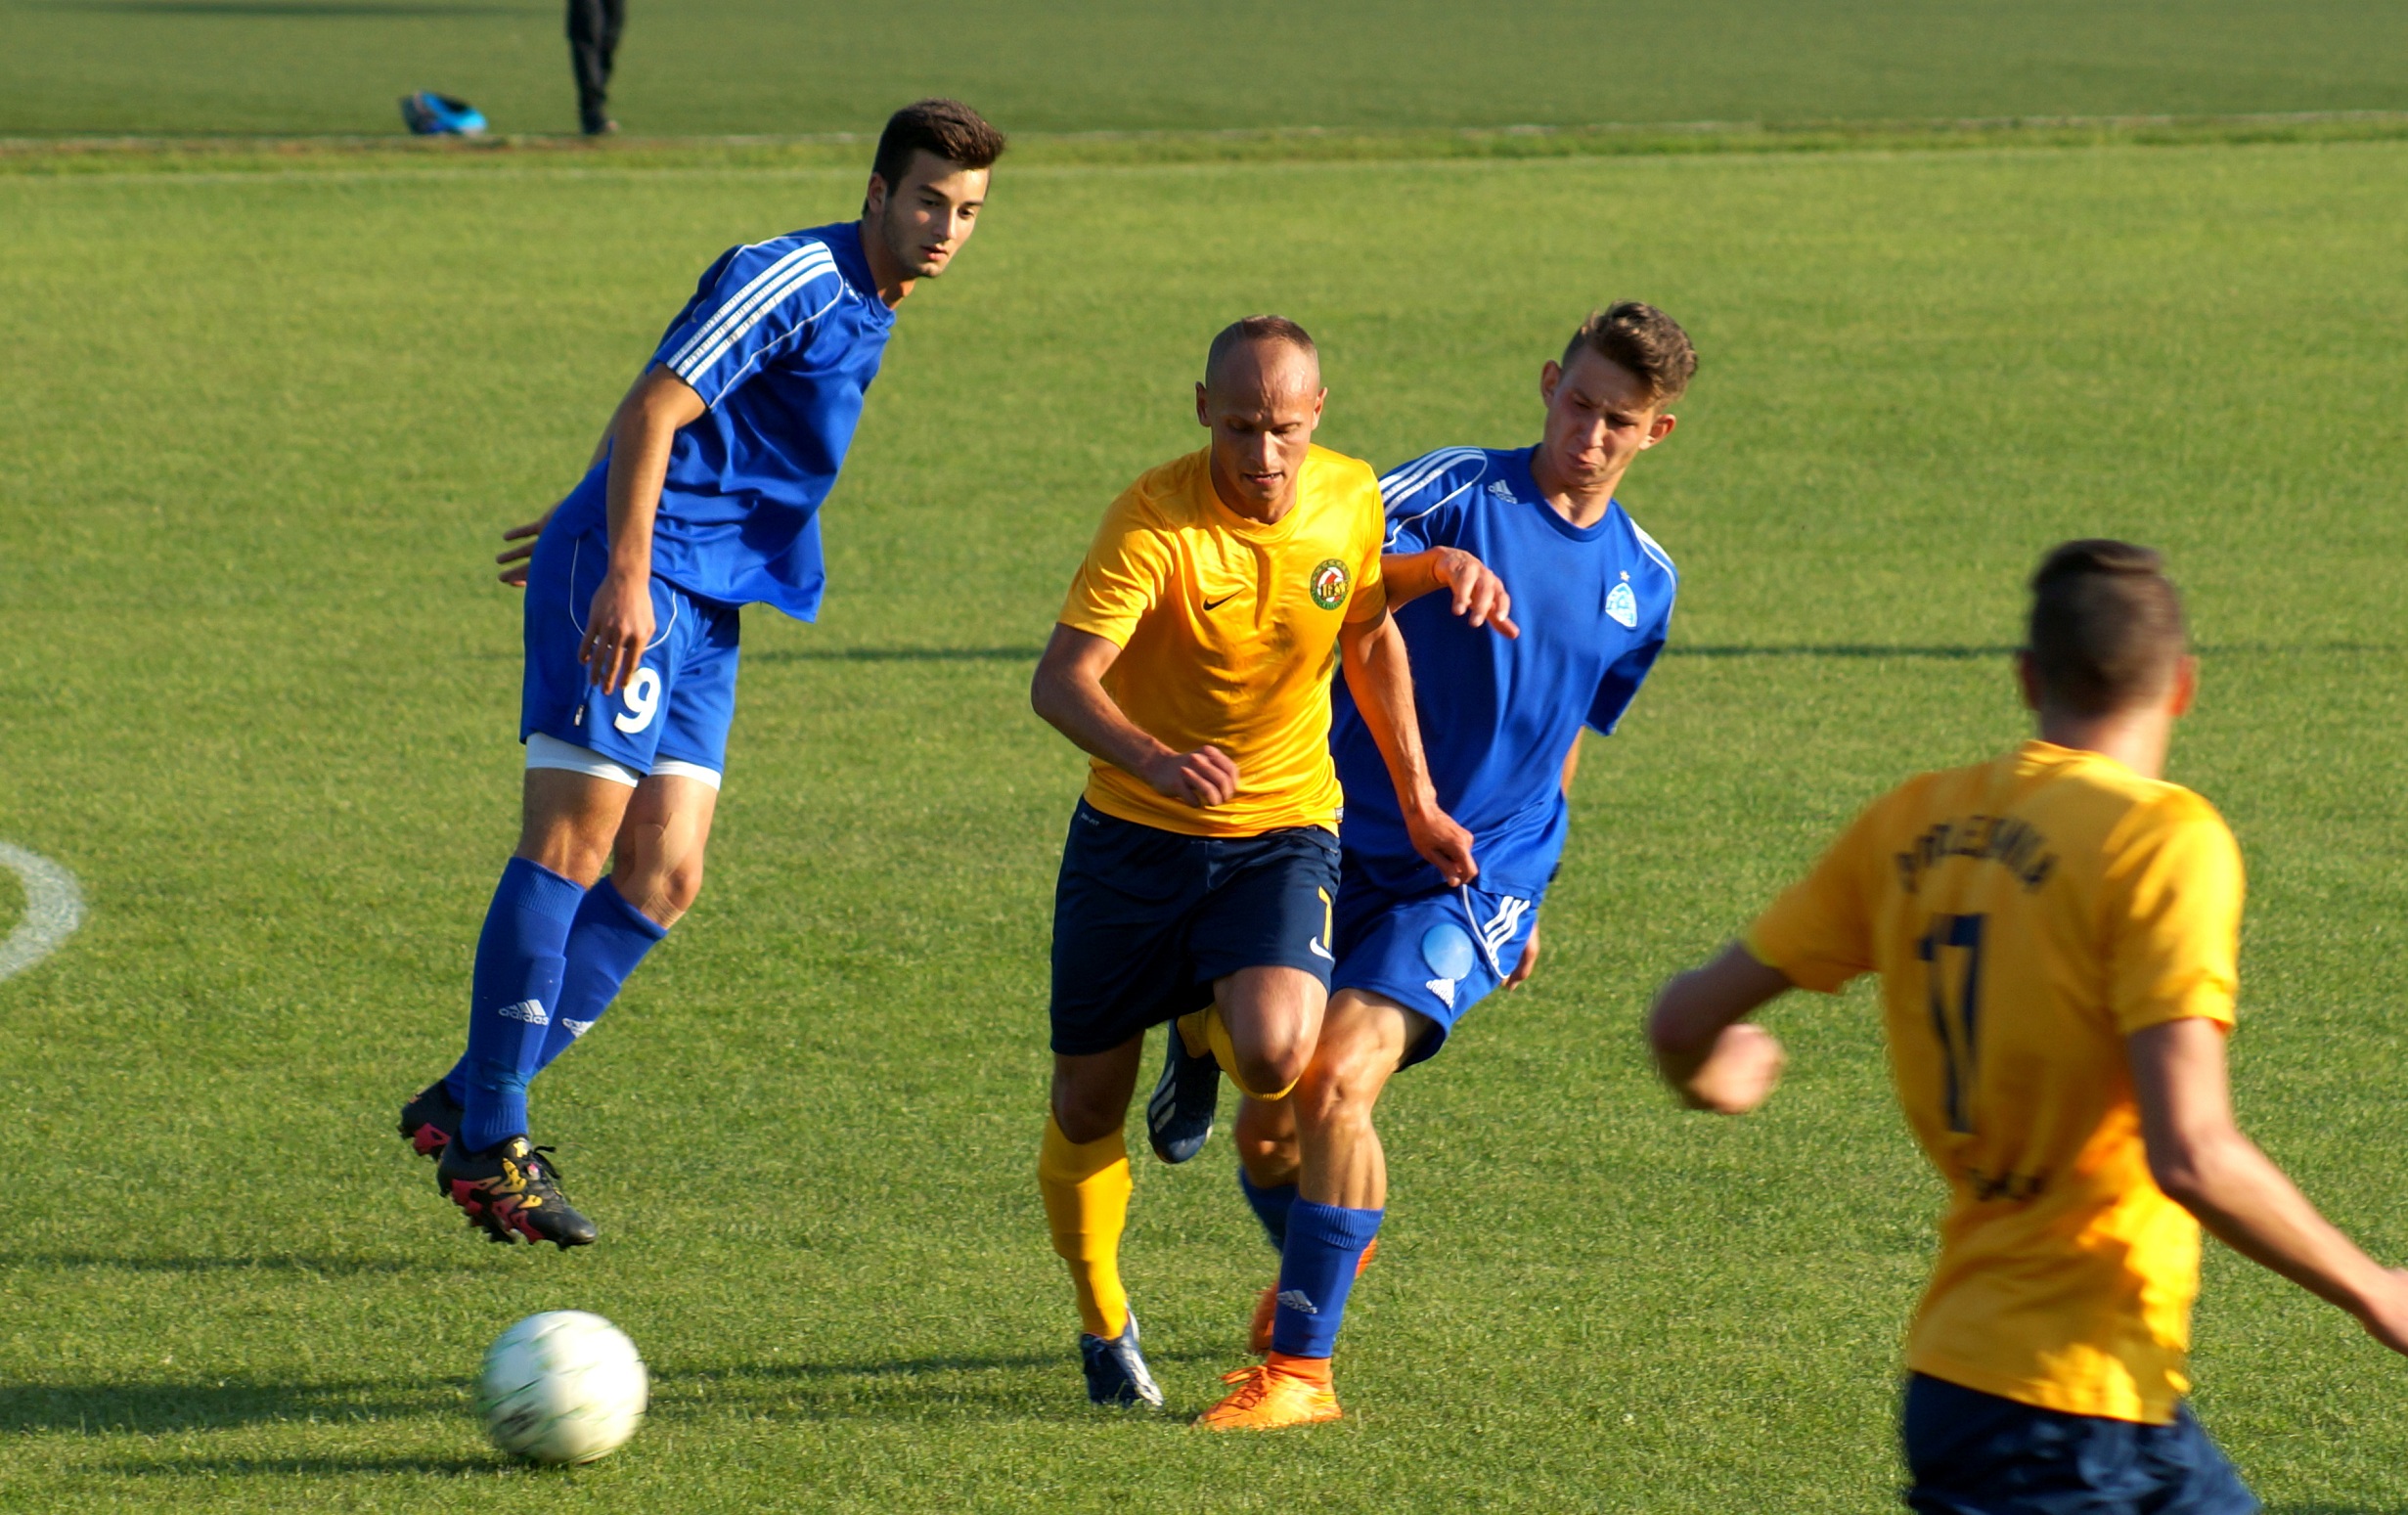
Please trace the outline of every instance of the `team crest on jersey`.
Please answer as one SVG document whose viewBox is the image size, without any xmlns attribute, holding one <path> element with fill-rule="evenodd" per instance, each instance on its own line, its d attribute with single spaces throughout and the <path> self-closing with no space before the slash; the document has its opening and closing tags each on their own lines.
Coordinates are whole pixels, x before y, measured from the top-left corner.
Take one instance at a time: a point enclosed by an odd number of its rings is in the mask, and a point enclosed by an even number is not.
<svg viewBox="0 0 2408 1515">
<path fill-rule="evenodd" d="M 1324 560 L 1315 567 L 1310 579 L 1310 589 L 1315 604 L 1324 610 L 1338 609 L 1346 602 L 1350 586 L 1348 571 L 1343 561 L 1332 558 Z"/>
<path fill-rule="evenodd" d="M 1612 619 L 1627 628 L 1635 629 L 1637 617 L 1635 598 L 1628 583 L 1617 583 L 1608 595 L 1605 605 L 1606 614 Z"/>
</svg>

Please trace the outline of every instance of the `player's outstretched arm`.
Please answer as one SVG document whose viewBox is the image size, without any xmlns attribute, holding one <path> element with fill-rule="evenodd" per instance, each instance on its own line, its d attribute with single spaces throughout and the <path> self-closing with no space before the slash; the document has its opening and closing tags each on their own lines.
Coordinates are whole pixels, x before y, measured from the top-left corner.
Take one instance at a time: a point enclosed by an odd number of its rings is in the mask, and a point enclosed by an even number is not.
<svg viewBox="0 0 2408 1515">
<path fill-rule="evenodd" d="M 1106 638 L 1057 623 L 1033 678 L 1030 702 L 1037 713 L 1084 750 L 1139 777 L 1162 793 L 1203 809 L 1226 803 L 1236 795 L 1239 775 L 1234 760 L 1211 744 L 1187 753 L 1177 752 L 1130 722 L 1100 683 L 1122 649 Z"/>
<path fill-rule="evenodd" d="M 1779 1043 L 1769 1032 L 1743 1019 L 1792 987 L 1785 975 L 1760 961 L 1739 943 L 1732 943 L 1708 964 L 1673 977 L 1658 994 L 1646 1023 L 1646 1033 L 1659 1072 L 1688 1108 L 1723 1114 L 1741 1114 L 1760 1106 L 1776 1086 L 1786 1058 Z"/>
<path fill-rule="evenodd" d="M 1491 626 L 1508 639 L 1518 639 L 1519 629 L 1510 618 L 1511 599 L 1499 577 L 1474 555 L 1456 548 L 1436 548 L 1419 552 L 1383 555 L 1381 568 L 1388 605 L 1393 610 L 1424 595 L 1443 589 L 1451 592 L 1453 612 L 1474 627 Z"/>
<path fill-rule="evenodd" d="M 1438 869 L 1449 888 L 1466 883 L 1477 874 L 1472 836 L 1440 807 L 1422 744 L 1406 647 L 1392 616 L 1384 608 L 1375 619 L 1344 623 L 1338 632 L 1344 675 L 1365 724 L 1383 757 L 1399 798 L 1403 820 L 1417 852 Z"/>
<path fill-rule="evenodd" d="M 2277 1166 L 2239 1130 L 2231 1110 L 2223 1027 L 2206 1018 L 2185 1018 L 2143 1029 L 2125 1040 L 2152 1175 L 2160 1186 L 2229 1247 L 2357 1316 L 2371 1336 L 2396 1352 L 2408 1353 L 2408 1270 L 2385 1269 L 2327 1221 Z"/>
</svg>

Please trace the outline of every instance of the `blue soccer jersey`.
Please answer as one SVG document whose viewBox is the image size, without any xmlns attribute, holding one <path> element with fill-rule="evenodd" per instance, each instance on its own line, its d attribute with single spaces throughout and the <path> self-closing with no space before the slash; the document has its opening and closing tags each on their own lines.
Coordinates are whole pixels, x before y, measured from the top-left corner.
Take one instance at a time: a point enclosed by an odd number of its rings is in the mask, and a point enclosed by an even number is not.
<svg viewBox="0 0 2408 1515">
<path fill-rule="evenodd" d="M 815 616 L 825 581 L 817 515 L 834 484 L 893 327 L 893 313 L 878 296 L 855 222 L 801 231 L 729 250 L 713 263 L 658 346 L 652 361 L 686 379 L 709 409 L 676 436 L 655 520 L 652 572 L 691 594 L 726 604 L 764 603 L 805 621 Z M 604 460 L 563 503 L 554 528 L 572 534 L 605 535 Z"/>
<path fill-rule="evenodd" d="M 1569 825 L 1560 769 L 1582 727 L 1611 733 L 1666 644 L 1677 581 L 1670 557 L 1616 504 L 1590 528 L 1573 527 L 1545 501 L 1530 470 L 1531 450 L 1450 448 L 1403 465 L 1380 481 L 1390 528 L 1385 551 L 1397 555 L 1449 546 L 1471 553 L 1498 574 L 1511 598 L 1518 641 L 1457 617 L 1444 589 L 1424 596 L 1396 612 L 1409 651 L 1424 747 L 1441 805 L 1474 835 L 1481 887 L 1534 900 L 1543 893 L 1561 856 Z M 1384 761 L 1343 683 L 1334 696 L 1333 748 L 1347 802 L 1340 835 L 1350 866 L 1382 890 L 1407 896 L 1445 887 L 1442 877 L 1412 849 Z"/>
</svg>

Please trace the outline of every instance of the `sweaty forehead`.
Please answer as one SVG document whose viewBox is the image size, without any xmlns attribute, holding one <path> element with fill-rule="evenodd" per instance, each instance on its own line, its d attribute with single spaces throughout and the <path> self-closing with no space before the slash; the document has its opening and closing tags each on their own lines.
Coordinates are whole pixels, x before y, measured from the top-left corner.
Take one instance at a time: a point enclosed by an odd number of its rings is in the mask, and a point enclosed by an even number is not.
<svg viewBox="0 0 2408 1515">
<path fill-rule="evenodd" d="M 1298 397 L 1309 398 L 1320 388 L 1317 359 L 1311 353 L 1283 339 L 1269 337 L 1235 341 L 1225 351 L 1208 359 L 1206 388 L 1215 398 L 1235 401 L 1250 398 L 1279 400 Z"/>
</svg>

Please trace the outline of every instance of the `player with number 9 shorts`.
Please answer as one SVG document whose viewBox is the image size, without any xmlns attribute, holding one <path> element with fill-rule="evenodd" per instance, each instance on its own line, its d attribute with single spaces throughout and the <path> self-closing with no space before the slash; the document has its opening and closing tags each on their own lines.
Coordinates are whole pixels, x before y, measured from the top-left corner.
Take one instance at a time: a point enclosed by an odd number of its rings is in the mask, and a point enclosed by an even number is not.
<svg viewBox="0 0 2408 1515">
<path fill-rule="evenodd" d="M 758 604 L 810 621 L 824 590 L 818 511 L 835 482 L 901 304 L 918 280 L 939 276 L 973 231 L 1003 138 L 965 105 L 926 99 L 890 117 L 875 154 L 860 217 L 731 248 L 711 264 L 618 408 L 580 483 L 544 518 L 510 533 L 504 579 L 526 587 L 521 737 L 527 751 L 520 840 L 496 888 L 475 952 L 466 1049 L 454 1068 L 405 1104 L 399 1130 L 419 1153 L 438 1158 L 436 1186 L 493 1240 L 589 1244 L 597 1228 L 561 1197 L 554 1161 L 528 1139 L 528 1082 L 597 1022 L 635 967 L 697 897 L 734 713 L 741 606 Z"/>
</svg>

